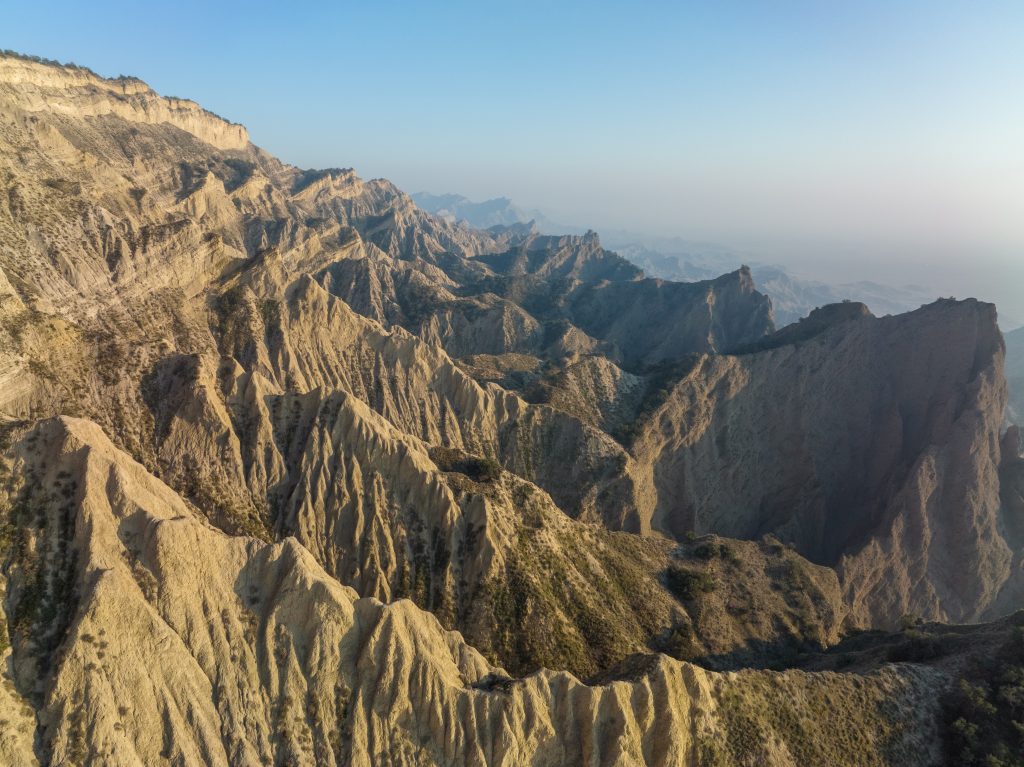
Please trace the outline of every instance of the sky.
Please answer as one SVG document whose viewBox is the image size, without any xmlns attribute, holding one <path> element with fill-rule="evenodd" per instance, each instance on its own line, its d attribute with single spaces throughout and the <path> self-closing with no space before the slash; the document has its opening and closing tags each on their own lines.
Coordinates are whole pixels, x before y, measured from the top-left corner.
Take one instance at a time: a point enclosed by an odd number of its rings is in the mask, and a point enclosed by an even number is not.
<svg viewBox="0 0 1024 767">
<path fill-rule="evenodd" d="M 950 295 L 971 293 L 1024 311 L 1024 2 L 806 1 L 575 2 L 147 3 L 0 0 L 0 47 L 90 66 L 102 75 L 135 74 L 163 94 L 187 97 L 248 128 L 254 143 L 301 167 L 354 167 L 363 177 L 388 177 L 407 191 L 457 192 L 478 200 L 502 195 L 573 225 L 626 229 L 723 243 L 815 278 L 934 283 Z"/>
</svg>

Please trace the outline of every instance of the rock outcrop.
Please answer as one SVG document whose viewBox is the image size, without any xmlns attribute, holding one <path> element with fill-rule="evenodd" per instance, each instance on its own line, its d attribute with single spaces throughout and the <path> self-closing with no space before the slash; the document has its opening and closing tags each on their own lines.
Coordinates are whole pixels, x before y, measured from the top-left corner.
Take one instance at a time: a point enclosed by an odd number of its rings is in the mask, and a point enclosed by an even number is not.
<svg viewBox="0 0 1024 767">
<path fill-rule="evenodd" d="M 126 121 L 155 125 L 169 125 L 186 132 L 209 145 L 226 150 L 243 150 L 250 146 L 248 133 L 243 126 L 226 121 L 189 100 L 160 97 L 142 81 L 131 77 L 108 79 L 100 77 L 85 68 L 71 68 L 5 55 L 0 57 L 0 87 L 5 106 L 12 106 L 26 114 L 44 113 L 47 117 L 65 115 L 74 119 L 114 116 Z"/>
</svg>

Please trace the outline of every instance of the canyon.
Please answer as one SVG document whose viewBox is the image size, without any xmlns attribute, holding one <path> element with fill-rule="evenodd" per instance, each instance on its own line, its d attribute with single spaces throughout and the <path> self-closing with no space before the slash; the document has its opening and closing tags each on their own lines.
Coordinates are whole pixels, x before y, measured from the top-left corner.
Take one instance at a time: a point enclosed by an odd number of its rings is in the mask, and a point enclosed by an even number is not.
<svg viewBox="0 0 1024 767">
<path fill-rule="evenodd" d="M 747 267 L 696 283 L 650 278 L 593 234 L 550 235 L 516 221 L 481 229 L 427 212 L 386 179 L 363 180 L 351 169 L 299 170 L 251 144 L 246 130 L 184 100 L 161 97 L 136 78 L 105 79 L 87 70 L 5 53 L 0 56 L 0 754 L 3 764 L 773 764 L 941 764 L 958 736 L 949 719 L 960 683 L 985 657 L 1016 658 L 1024 599 L 1024 466 L 1017 429 L 1007 426 L 1006 348 L 992 304 L 948 299 L 883 318 L 858 302 L 831 304 L 777 330 L 773 307 Z"/>
</svg>

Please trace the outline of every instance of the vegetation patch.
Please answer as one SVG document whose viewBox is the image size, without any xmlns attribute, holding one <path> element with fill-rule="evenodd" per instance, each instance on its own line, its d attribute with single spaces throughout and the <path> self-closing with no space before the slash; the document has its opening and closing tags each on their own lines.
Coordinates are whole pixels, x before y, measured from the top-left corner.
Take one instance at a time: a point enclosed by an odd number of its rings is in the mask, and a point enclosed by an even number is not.
<svg viewBox="0 0 1024 767">
<path fill-rule="evenodd" d="M 717 558 L 731 562 L 737 561 L 736 551 L 732 545 L 724 541 L 705 541 L 698 544 L 693 551 L 694 555 L 705 561 Z"/>
<path fill-rule="evenodd" d="M 1024 628 L 1017 626 L 995 655 L 977 659 L 947 695 L 944 702 L 945 736 L 944 746 L 947 764 L 968 767 L 1019 767 L 1024 765 Z"/>
<path fill-rule="evenodd" d="M 652 641 L 652 646 L 656 651 L 664 653 L 678 660 L 689 661 L 695 661 L 703 654 L 704 650 L 697 637 L 692 624 L 679 621 Z"/>
<path fill-rule="evenodd" d="M 647 422 L 668 399 L 672 391 L 679 382 L 696 368 L 702 356 L 698 354 L 690 354 L 678 360 L 666 360 L 639 371 L 646 381 L 646 387 L 635 417 L 611 432 L 611 436 L 625 447 L 630 448 L 639 436 Z"/>
<path fill-rule="evenodd" d="M 710 593 L 715 590 L 715 582 L 711 574 L 703 570 L 695 570 L 673 562 L 664 572 L 664 578 L 665 584 L 669 591 L 678 599 L 685 602 L 690 602 L 698 598 L 700 594 Z"/>
<path fill-rule="evenodd" d="M 474 597 L 481 607 L 465 631 L 468 640 L 518 677 L 542 667 L 567 670 L 586 680 L 613 667 L 630 654 L 647 650 L 651 638 L 666 630 L 673 604 L 655 578 L 665 552 L 634 536 L 612 533 L 587 526 L 571 531 L 563 530 L 553 518 L 541 524 L 535 519 L 518 527 L 515 544 L 506 559 L 504 572 L 488 580 Z M 530 511 L 531 518 L 543 515 L 536 509 Z"/>
<path fill-rule="evenodd" d="M 0 627 L 0 645 L 12 645 L 21 658 L 32 662 L 40 679 L 48 673 L 77 608 L 78 601 L 75 586 L 77 554 L 73 546 L 77 486 L 67 473 L 60 472 L 51 486 L 44 477 L 26 471 L 24 484 L 8 505 L 3 517 L 7 572 L 9 576 L 7 597 L 8 613 Z M 28 691 L 38 701 L 41 689 Z"/>
<path fill-rule="evenodd" d="M 475 456 L 458 449 L 443 447 L 435 447 L 430 450 L 431 458 L 441 471 L 460 473 L 479 483 L 491 483 L 496 481 L 501 477 L 502 466 L 493 458 Z"/>
<path fill-rule="evenodd" d="M 828 765 L 832 767 L 878 767 L 905 763 L 907 755 L 902 752 L 901 738 L 908 716 L 897 717 L 892 689 L 854 674 L 827 677 L 789 676 L 761 672 L 736 677 L 719 691 L 717 711 L 723 732 L 699 738 L 697 764 L 701 767 L 727 767 L 775 762 L 771 755 L 788 752 L 796 765 Z"/>
<path fill-rule="evenodd" d="M 201 475 L 193 465 L 186 463 L 179 484 L 183 495 L 197 510 L 219 528 L 232 535 L 245 535 L 259 539 L 265 542 L 271 542 L 275 540 L 268 513 L 259 511 L 252 503 L 246 503 L 232 495 L 221 492 L 211 477 Z"/>
</svg>

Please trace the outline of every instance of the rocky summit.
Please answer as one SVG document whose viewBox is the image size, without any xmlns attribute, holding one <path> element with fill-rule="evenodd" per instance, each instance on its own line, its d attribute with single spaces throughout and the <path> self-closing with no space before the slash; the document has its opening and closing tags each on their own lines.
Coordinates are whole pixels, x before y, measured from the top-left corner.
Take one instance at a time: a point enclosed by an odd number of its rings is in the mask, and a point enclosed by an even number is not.
<svg viewBox="0 0 1024 767">
<path fill-rule="evenodd" d="M 992 304 L 945 299 L 900 316 L 875 317 L 862 303 L 828 305 L 776 332 L 771 304 L 745 268 L 701 283 L 654 280 L 589 234 L 557 237 L 517 222 L 481 229 L 425 212 L 393 184 L 345 169 L 299 170 L 251 144 L 246 130 L 186 100 L 161 97 L 136 78 L 104 79 L 83 68 L 3 53 L 0 66 L 0 763 L 7 765 L 938 765 L 1015 752 L 1024 715 L 1024 525 L 1024 467 L 1017 428 L 1008 429 L 1004 345 Z"/>
</svg>

